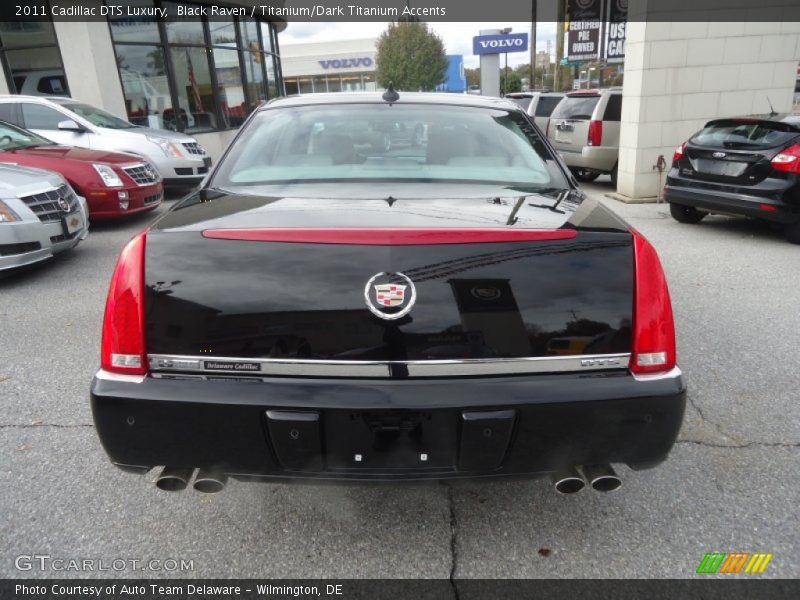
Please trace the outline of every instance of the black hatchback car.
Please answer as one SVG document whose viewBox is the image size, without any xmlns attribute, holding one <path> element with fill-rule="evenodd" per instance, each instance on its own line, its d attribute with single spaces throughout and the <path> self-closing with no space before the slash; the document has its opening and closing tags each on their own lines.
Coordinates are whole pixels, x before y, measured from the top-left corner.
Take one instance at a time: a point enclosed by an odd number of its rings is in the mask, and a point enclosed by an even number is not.
<svg viewBox="0 0 800 600">
<path fill-rule="evenodd" d="M 710 213 L 751 217 L 775 223 L 783 227 L 787 240 L 800 244 L 800 114 L 774 114 L 711 120 L 703 129 L 676 149 L 664 191 L 665 199 L 669 202 L 672 216 L 681 223 L 697 223 Z"/>
</svg>

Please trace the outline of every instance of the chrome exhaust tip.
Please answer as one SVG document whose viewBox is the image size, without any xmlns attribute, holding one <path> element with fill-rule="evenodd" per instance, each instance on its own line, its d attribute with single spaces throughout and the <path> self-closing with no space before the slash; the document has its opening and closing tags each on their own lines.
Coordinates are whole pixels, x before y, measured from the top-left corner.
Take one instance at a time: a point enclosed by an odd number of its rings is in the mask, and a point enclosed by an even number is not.
<svg viewBox="0 0 800 600">
<path fill-rule="evenodd" d="M 563 470 L 553 473 L 551 477 L 555 490 L 561 494 L 571 494 L 579 492 L 584 488 L 586 483 L 575 467 Z"/>
<path fill-rule="evenodd" d="M 583 471 L 586 478 L 590 483 L 593 489 L 600 492 L 609 492 L 618 490 L 622 484 L 621 480 L 610 465 L 598 465 L 584 466 Z"/>
<path fill-rule="evenodd" d="M 219 470 L 213 469 L 200 469 L 195 479 L 193 486 L 196 491 L 204 493 L 216 493 L 223 490 L 227 482 L 227 476 Z"/>
<path fill-rule="evenodd" d="M 156 485 L 160 490 L 174 492 L 183 490 L 187 487 L 194 469 L 190 468 L 173 467 L 165 466 L 156 480 Z"/>
</svg>

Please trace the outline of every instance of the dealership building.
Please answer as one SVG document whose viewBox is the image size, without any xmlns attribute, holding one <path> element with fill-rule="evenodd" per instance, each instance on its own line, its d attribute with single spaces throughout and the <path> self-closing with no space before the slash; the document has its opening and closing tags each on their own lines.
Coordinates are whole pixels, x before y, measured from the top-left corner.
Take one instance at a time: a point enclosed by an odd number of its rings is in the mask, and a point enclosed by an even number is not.
<svg viewBox="0 0 800 600">
<path fill-rule="evenodd" d="M 287 26 L 282 20 L 255 20 L 245 17 L 215 18 L 211 20 L 197 16 L 162 23 L 148 17 L 123 18 L 86 22 L 64 21 L 0 21 L 0 58 L 5 76 L 0 78 L 0 93 L 47 95 L 68 95 L 139 124 L 154 127 L 180 130 L 192 135 L 216 158 L 245 118 L 260 103 L 283 93 L 277 34 Z M 164 7 L 176 14 L 179 7 L 196 7 L 201 5 L 157 0 L 136 0 L 127 3 L 142 8 Z"/>
<path fill-rule="evenodd" d="M 383 88 L 377 84 L 375 76 L 377 38 L 308 43 L 284 44 L 281 48 L 281 57 L 284 80 L 287 94 L 300 93 L 375 91 Z M 462 93 L 467 89 L 462 55 L 448 55 L 448 67 L 444 83 L 437 87 L 437 91 L 456 93 Z"/>
</svg>

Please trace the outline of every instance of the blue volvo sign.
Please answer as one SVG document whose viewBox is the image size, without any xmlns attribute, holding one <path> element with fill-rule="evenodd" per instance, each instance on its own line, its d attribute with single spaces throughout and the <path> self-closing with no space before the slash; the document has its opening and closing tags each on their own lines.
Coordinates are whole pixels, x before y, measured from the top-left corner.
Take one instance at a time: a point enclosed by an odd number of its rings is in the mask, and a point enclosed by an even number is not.
<svg viewBox="0 0 800 600">
<path fill-rule="evenodd" d="M 500 34 L 477 36 L 473 37 L 473 55 L 494 54 L 501 54 L 511 52 L 524 52 L 528 50 L 528 33 L 518 33 L 516 34 Z"/>
</svg>

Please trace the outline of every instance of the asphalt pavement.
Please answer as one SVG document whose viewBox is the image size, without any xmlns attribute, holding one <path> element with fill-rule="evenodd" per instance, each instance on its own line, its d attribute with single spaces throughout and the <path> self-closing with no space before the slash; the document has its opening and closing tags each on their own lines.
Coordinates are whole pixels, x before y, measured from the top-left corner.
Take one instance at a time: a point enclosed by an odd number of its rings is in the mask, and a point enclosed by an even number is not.
<svg viewBox="0 0 800 600">
<path fill-rule="evenodd" d="M 660 253 L 669 280 L 677 323 L 679 360 L 689 385 L 689 404 L 680 438 L 666 464 L 639 473 L 620 466 L 623 488 L 605 495 L 588 489 L 571 496 L 558 496 L 546 480 L 473 483 L 334 486 L 229 482 L 222 494 L 166 493 L 153 486 L 154 475 L 126 475 L 110 465 L 94 432 L 88 398 L 89 382 L 98 365 L 101 321 L 108 281 L 119 250 L 153 215 L 95 227 L 78 249 L 31 271 L 0 282 L 0 577 L 118 576 L 139 577 L 473 577 L 693 577 L 705 552 L 768 552 L 774 555 L 763 577 L 800 577 L 800 520 L 796 509 L 800 491 L 800 376 L 797 339 L 800 328 L 800 247 L 786 243 L 778 231 L 741 219 L 710 217 L 695 227 L 671 220 L 666 205 L 629 205 L 603 200 L 651 240 Z M 122 571 L 89 572 L 42 570 L 30 555 L 83 560 L 128 560 Z M 143 571 L 130 568 L 150 561 L 191 560 L 191 569 Z M 584 187 L 597 197 L 611 191 L 609 183 L 598 182 Z"/>
</svg>

